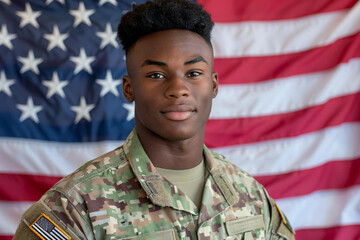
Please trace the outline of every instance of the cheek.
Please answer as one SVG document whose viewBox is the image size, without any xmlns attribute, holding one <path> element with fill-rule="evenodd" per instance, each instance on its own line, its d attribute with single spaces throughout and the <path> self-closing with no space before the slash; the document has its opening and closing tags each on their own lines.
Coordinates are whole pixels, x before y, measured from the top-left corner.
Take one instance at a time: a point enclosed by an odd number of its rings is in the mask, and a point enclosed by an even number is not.
<svg viewBox="0 0 360 240">
<path fill-rule="evenodd" d="M 198 102 L 201 103 L 201 110 L 207 118 L 210 113 L 212 105 L 212 91 L 206 90 L 207 91 L 203 91 L 200 98 L 198 98 Z"/>
</svg>

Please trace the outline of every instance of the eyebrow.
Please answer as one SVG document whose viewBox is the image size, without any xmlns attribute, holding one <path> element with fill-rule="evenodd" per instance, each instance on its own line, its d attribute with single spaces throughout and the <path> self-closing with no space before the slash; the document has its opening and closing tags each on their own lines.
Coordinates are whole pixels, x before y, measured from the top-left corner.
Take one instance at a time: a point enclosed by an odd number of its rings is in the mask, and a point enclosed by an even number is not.
<svg viewBox="0 0 360 240">
<path fill-rule="evenodd" d="M 151 60 L 146 60 L 142 63 L 141 67 L 148 65 L 164 66 L 167 66 L 167 64 L 163 62 Z"/>
<path fill-rule="evenodd" d="M 201 56 L 200 56 L 198 57 L 197 57 L 188 61 L 187 61 L 183 64 L 185 65 L 193 64 L 199 62 L 203 62 L 207 64 L 209 63 Z"/>
<path fill-rule="evenodd" d="M 165 63 L 160 61 L 157 61 L 148 59 L 144 61 L 141 65 L 141 67 L 143 67 L 148 65 L 165 66 L 169 66 Z M 184 66 L 185 65 L 193 64 L 199 62 L 203 62 L 207 64 L 209 63 L 201 56 L 200 56 L 198 57 L 197 57 L 188 61 L 184 62 Z"/>
</svg>

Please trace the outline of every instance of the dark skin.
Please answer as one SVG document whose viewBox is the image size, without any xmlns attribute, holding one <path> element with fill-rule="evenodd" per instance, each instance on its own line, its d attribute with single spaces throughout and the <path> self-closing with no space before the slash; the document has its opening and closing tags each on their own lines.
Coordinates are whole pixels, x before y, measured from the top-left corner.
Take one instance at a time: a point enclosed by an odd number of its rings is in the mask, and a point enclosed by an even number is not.
<svg viewBox="0 0 360 240">
<path fill-rule="evenodd" d="M 199 35 L 191 31 L 174 29 L 157 32 L 141 37 L 127 53 L 127 68 L 129 76 L 123 76 L 123 92 L 128 101 L 135 101 L 135 128 L 143 148 L 155 167 L 180 170 L 194 167 L 200 163 L 202 159 L 205 129 L 205 125 L 211 112 L 212 100 L 216 95 L 218 88 L 218 74 L 213 72 L 213 51 L 211 46 Z"/>
</svg>

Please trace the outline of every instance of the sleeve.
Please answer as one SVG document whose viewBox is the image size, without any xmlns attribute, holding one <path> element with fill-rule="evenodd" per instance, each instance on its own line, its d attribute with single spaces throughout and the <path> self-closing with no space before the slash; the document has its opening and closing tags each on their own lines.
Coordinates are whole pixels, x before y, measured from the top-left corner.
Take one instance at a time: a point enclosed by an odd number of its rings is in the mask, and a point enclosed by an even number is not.
<svg viewBox="0 0 360 240">
<path fill-rule="evenodd" d="M 269 236 L 265 239 L 272 240 L 295 240 L 295 232 L 291 226 L 291 225 L 289 221 L 279 208 L 276 203 L 272 198 L 270 198 L 266 190 L 264 189 L 263 189 L 265 194 L 269 212 L 268 226 L 268 230 Z"/>
<path fill-rule="evenodd" d="M 46 240 L 50 239 L 79 240 L 87 240 L 94 239 L 87 217 L 84 207 L 79 204 L 76 205 L 65 196 L 58 192 L 55 191 L 49 192 L 45 195 L 37 202 L 30 207 L 22 216 L 20 223 L 15 233 L 14 240 L 30 240 L 41 239 Z"/>
</svg>

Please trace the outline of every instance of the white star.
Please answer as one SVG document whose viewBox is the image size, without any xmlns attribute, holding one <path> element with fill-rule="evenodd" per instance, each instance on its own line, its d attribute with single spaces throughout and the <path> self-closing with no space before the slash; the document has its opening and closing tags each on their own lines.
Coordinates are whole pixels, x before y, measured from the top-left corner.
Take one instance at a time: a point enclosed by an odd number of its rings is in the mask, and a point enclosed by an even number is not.
<svg viewBox="0 0 360 240">
<path fill-rule="evenodd" d="M 34 54 L 32 50 L 30 50 L 27 57 L 18 57 L 18 59 L 23 65 L 20 71 L 22 73 L 26 72 L 28 70 L 32 70 L 34 73 L 39 74 L 39 70 L 37 65 L 38 65 L 43 62 L 42 58 L 35 58 Z"/>
<path fill-rule="evenodd" d="M 16 38 L 16 34 L 8 34 L 7 28 L 6 25 L 3 25 L 0 33 L 0 46 L 3 45 L 5 45 L 7 48 L 12 49 L 13 47 L 11 41 L 12 40 Z"/>
<path fill-rule="evenodd" d="M 89 121 L 91 121 L 91 118 L 89 112 L 96 106 L 93 104 L 87 105 L 84 97 L 81 97 L 80 104 L 79 106 L 72 106 L 71 108 L 75 113 L 76 111 L 76 117 L 74 122 L 77 123 L 83 118 L 84 118 Z"/>
<path fill-rule="evenodd" d="M 11 3 L 10 0 L 0 0 L 1 1 L 8 5 L 12 4 Z"/>
<path fill-rule="evenodd" d="M 135 114 L 135 107 L 134 103 L 124 103 L 123 106 L 128 112 L 128 114 L 126 120 L 129 121 L 134 118 Z"/>
<path fill-rule="evenodd" d="M 15 80 L 11 79 L 6 79 L 5 72 L 1 71 L 3 72 L 0 72 L 0 92 L 2 91 L 8 95 L 8 96 L 12 96 L 12 92 L 10 90 L 10 86 L 14 84 L 15 82 Z"/>
<path fill-rule="evenodd" d="M 54 0 L 47 0 L 46 2 L 46 6 L 47 5 L 51 4 Z M 57 1 L 61 3 L 61 4 L 65 4 L 64 0 L 55 0 Z"/>
<path fill-rule="evenodd" d="M 79 72 L 84 69 L 86 71 L 91 74 L 92 73 L 92 69 L 90 65 L 95 59 L 95 57 L 94 56 L 88 57 L 87 56 L 84 48 L 81 48 L 80 53 L 78 57 L 70 57 L 70 60 L 74 62 L 76 65 L 76 67 L 74 71 L 74 74 L 76 74 Z"/>
<path fill-rule="evenodd" d="M 68 83 L 68 81 L 59 81 L 59 77 L 57 73 L 55 72 L 54 71 L 52 78 L 52 80 L 44 81 L 43 80 L 43 85 L 44 85 L 49 88 L 48 89 L 47 98 L 49 98 L 55 94 L 57 94 L 64 98 L 65 98 L 65 95 L 63 91 L 63 87 L 65 87 Z"/>
<path fill-rule="evenodd" d="M 63 41 L 70 35 L 66 33 L 65 34 L 61 34 L 59 31 L 58 26 L 54 26 L 53 29 L 53 33 L 51 34 L 45 34 L 44 37 L 46 39 L 50 42 L 49 43 L 47 50 L 49 51 L 56 47 L 58 47 L 64 51 L 66 50 L 66 48 Z"/>
<path fill-rule="evenodd" d="M 121 85 L 121 80 L 114 80 L 112 77 L 111 72 L 109 69 L 106 74 L 106 78 L 104 79 L 97 79 L 96 82 L 102 86 L 102 89 L 100 95 L 102 97 L 108 93 L 109 92 L 113 93 L 115 96 L 119 96 L 119 93 L 117 89 L 116 88 L 120 83 Z"/>
<path fill-rule="evenodd" d="M 37 28 L 39 27 L 39 25 L 36 19 L 38 17 L 42 14 L 41 13 L 40 11 L 33 11 L 29 3 L 26 3 L 25 10 L 26 11 L 17 11 L 16 13 L 21 19 L 20 27 L 23 27 L 27 25 L 28 24 L 30 24 Z"/>
<path fill-rule="evenodd" d="M 102 39 L 101 45 L 100 48 L 103 49 L 106 45 L 110 44 L 114 46 L 116 49 L 119 46 L 116 40 L 117 34 L 117 33 L 112 31 L 111 25 L 112 24 L 108 23 L 106 24 L 106 28 L 104 32 L 97 32 L 96 35 Z"/>
<path fill-rule="evenodd" d="M 117 6 L 117 4 L 116 0 L 100 0 L 99 5 L 100 6 L 101 6 L 106 3 L 108 2 L 116 6 Z"/>
<path fill-rule="evenodd" d="M 29 97 L 26 105 L 18 104 L 17 103 L 17 108 L 22 111 L 21 118 L 20 116 L 20 121 L 24 121 L 25 119 L 30 118 L 35 122 L 38 123 L 39 121 L 38 116 L 37 118 L 37 113 L 43 109 L 43 107 L 39 105 L 35 106 L 31 97 Z"/>
<path fill-rule="evenodd" d="M 92 9 L 90 10 L 86 10 L 83 2 L 80 2 L 79 5 L 78 10 L 70 10 L 70 14 L 74 16 L 75 18 L 75 20 L 73 26 L 74 27 L 78 26 L 81 22 L 83 22 L 89 26 L 91 26 L 91 22 L 89 18 L 89 17 L 96 11 Z"/>
</svg>

